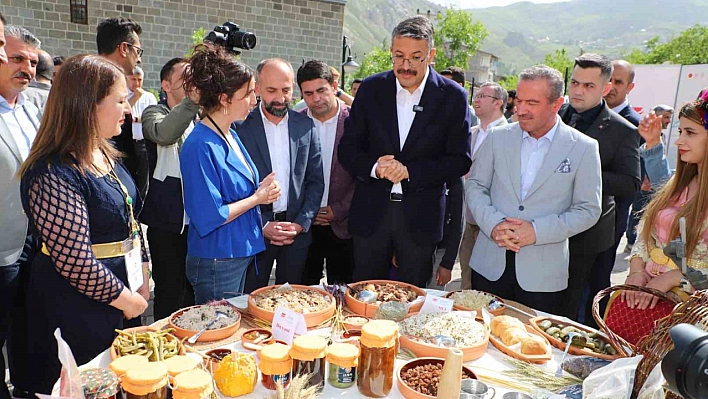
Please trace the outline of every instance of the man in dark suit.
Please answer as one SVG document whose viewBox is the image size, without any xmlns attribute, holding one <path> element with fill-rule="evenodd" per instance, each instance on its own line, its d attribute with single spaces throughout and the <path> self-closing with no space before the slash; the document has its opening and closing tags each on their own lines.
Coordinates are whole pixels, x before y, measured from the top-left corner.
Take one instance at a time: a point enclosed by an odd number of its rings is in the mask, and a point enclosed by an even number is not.
<svg viewBox="0 0 708 399">
<path fill-rule="evenodd" d="M 352 280 L 387 279 L 390 260 L 395 255 L 399 269 L 397 274 L 400 280 L 423 287 L 432 272 L 432 258 L 435 247 L 442 237 L 445 183 L 464 175 L 471 167 L 470 118 L 466 92 L 459 85 L 443 78 L 430 67 L 435 54 L 433 43 L 433 26 L 426 17 L 416 16 L 403 21 L 392 31 L 392 46 L 393 70 L 368 77 L 360 86 L 338 148 L 339 161 L 356 179 L 350 214 L 349 229 L 354 241 L 355 266 Z"/>
<path fill-rule="evenodd" d="M 633 197 L 640 186 L 639 141 L 636 128 L 619 115 L 609 109 L 603 98 L 611 89 L 612 64 L 607 57 L 595 54 L 585 54 L 576 58 L 570 81 L 568 94 L 569 103 L 558 111 L 565 123 L 598 141 L 602 168 L 602 213 L 599 220 L 594 226 L 570 239 L 570 251 L 569 282 L 565 297 L 565 316 L 576 319 L 580 308 L 584 309 L 598 291 L 610 285 L 610 275 L 614 262 L 616 218 L 615 196 Z M 583 292 L 587 281 L 590 285 L 590 296 L 583 301 Z M 592 317 L 585 313 L 585 322 L 590 322 Z"/>
<path fill-rule="evenodd" d="M 344 121 L 349 115 L 350 107 L 343 102 L 337 99 L 338 83 L 327 64 L 317 60 L 310 60 L 299 68 L 297 74 L 297 81 L 307 108 L 300 113 L 311 118 L 316 127 L 321 148 L 325 189 L 320 207 L 312 227 L 312 243 L 309 249 L 303 279 L 304 285 L 317 285 L 323 276 L 323 267 L 326 263 L 328 284 L 352 282 L 352 272 L 354 264 L 353 243 L 347 227 L 351 202 L 354 190 L 354 179 L 339 162 L 336 150 L 344 131 Z"/>
<path fill-rule="evenodd" d="M 249 292 L 268 285 L 273 263 L 277 261 L 276 284 L 301 284 L 309 246 L 312 240 L 310 228 L 319 210 L 324 189 L 323 171 L 320 146 L 312 120 L 306 116 L 289 109 L 294 83 L 294 72 L 291 65 L 282 59 L 266 59 L 257 65 L 256 78 L 256 93 L 261 99 L 259 106 L 250 113 L 245 121 L 234 127 L 256 166 L 260 175 L 266 176 L 274 171 L 281 188 L 281 196 L 275 203 L 261 206 L 263 233 L 266 243 L 266 250 L 258 254 L 255 263 L 250 265 L 246 276 L 245 291 Z"/>
</svg>

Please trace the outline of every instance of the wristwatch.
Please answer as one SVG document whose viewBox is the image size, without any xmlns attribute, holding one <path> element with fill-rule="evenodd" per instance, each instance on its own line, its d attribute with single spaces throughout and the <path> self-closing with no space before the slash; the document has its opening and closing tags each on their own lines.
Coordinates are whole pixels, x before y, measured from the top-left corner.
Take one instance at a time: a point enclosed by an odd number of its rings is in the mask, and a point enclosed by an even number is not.
<svg viewBox="0 0 708 399">
<path fill-rule="evenodd" d="M 343 90 L 342 89 L 338 89 L 338 91 L 336 93 L 336 97 L 340 97 L 343 92 Z"/>
</svg>

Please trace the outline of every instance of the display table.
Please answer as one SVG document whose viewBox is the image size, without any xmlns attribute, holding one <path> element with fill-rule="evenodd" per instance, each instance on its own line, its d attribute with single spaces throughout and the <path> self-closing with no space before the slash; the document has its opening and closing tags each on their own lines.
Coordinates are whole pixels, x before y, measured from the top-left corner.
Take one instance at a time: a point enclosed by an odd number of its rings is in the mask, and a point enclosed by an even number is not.
<svg viewBox="0 0 708 399">
<path fill-rule="evenodd" d="M 492 376 L 497 379 L 504 378 L 498 374 L 502 371 L 512 369 L 506 361 L 509 357 L 500 352 L 490 343 L 486 353 L 481 358 L 474 361 L 465 363 L 477 374 L 480 380 L 484 380 L 484 376 Z M 329 399 L 354 398 L 365 397 L 360 394 L 356 385 L 347 389 L 334 388 L 325 382 L 324 390 L 320 398 Z M 111 361 L 108 349 L 90 362 L 80 367 L 80 369 L 98 367 L 107 368 Z M 553 358 L 545 364 L 536 366 L 541 369 L 551 373 L 555 372 L 563 354 L 560 350 L 553 348 Z M 251 394 L 239 397 L 246 399 L 261 399 L 274 393 L 261 385 L 260 378 L 255 390 Z M 222 346 L 224 348 L 257 356 L 256 352 L 244 349 L 239 342 Z M 248 296 L 242 296 L 228 300 L 234 305 L 245 309 Z M 404 399 L 398 389 L 395 375 L 393 389 L 387 398 Z M 511 389 L 491 383 L 486 384 L 496 389 L 496 397 L 500 397 Z M 320 334 L 327 335 L 329 329 L 310 330 L 307 334 Z M 434 290 L 426 290 L 429 295 L 443 296 L 446 292 Z M 396 372 L 407 360 L 396 359 Z M 54 391 L 54 396 L 58 396 L 58 383 Z M 542 312 L 538 312 L 540 316 L 547 315 Z M 189 354 L 200 359 L 197 354 Z M 565 318 L 556 316 L 560 321 Z"/>
</svg>

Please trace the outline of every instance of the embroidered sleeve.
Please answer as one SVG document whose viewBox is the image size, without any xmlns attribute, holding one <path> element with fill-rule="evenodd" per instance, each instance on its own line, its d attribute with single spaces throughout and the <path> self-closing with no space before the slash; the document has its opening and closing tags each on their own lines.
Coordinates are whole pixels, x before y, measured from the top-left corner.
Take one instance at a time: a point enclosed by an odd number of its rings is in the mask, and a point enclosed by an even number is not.
<svg viewBox="0 0 708 399">
<path fill-rule="evenodd" d="M 85 201 L 81 193 L 65 180 L 50 172 L 36 175 L 29 184 L 29 217 L 33 227 L 40 239 L 46 246 L 57 271 L 65 279 L 79 292 L 101 303 L 110 303 L 119 296 L 124 287 L 123 283 L 107 268 L 96 259 L 91 249 L 89 220 Z"/>
<path fill-rule="evenodd" d="M 639 257 L 646 263 L 649 261 L 649 252 L 647 248 L 647 244 L 643 237 L 642 232 L 644 225 L 645 220 L 646 219 L 642 218 L 637 226 L 636 240 L 634 245 L 633 245 L 630 257 L 630 263 L 632 258 Z"/>
</svg>

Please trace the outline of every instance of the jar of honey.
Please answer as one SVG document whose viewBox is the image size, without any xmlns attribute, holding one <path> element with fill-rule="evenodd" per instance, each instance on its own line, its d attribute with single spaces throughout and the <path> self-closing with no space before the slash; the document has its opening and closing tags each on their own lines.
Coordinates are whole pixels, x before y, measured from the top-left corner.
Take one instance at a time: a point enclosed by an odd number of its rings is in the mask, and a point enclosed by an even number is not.
<svg viewBox="0 0 708 399">
<path fill-rule="evenodd" d="M 277 384 L 281 384 L 284 388 L 289 384 L 290 380 L 293 363 L 292 359 L 289 354 L 290 346 L 279 343 L 267 345 L 259 352 L 260 363 L 258 367 L 262 374 L 262 384 L 268 389 L 275 391 Z"/>
<path fill-rule="evenodd" d="M 305 388 L 321 384 L 324 384 L 325 374 L 325 361 L 327 342 L 324 338 L 316 335 L 303 335 L 294 339 L 293 344 L 290 350 L 290 355 L 293 360 L 293 375 L 303 375 L 312 374 L 310 380 L 306 383 Z"/>
<path fill-rule="evenodd" d="M 398 324 L 390 320 L 372 320 L 362 326 L 362 333 L 360 341 L 360 351 L 357 372 L 357 385 L 360 393 L 368 397 L 379 398 L 387 396 L 392 389 L 396 355 L 398 350 Z"/>
</svg>

